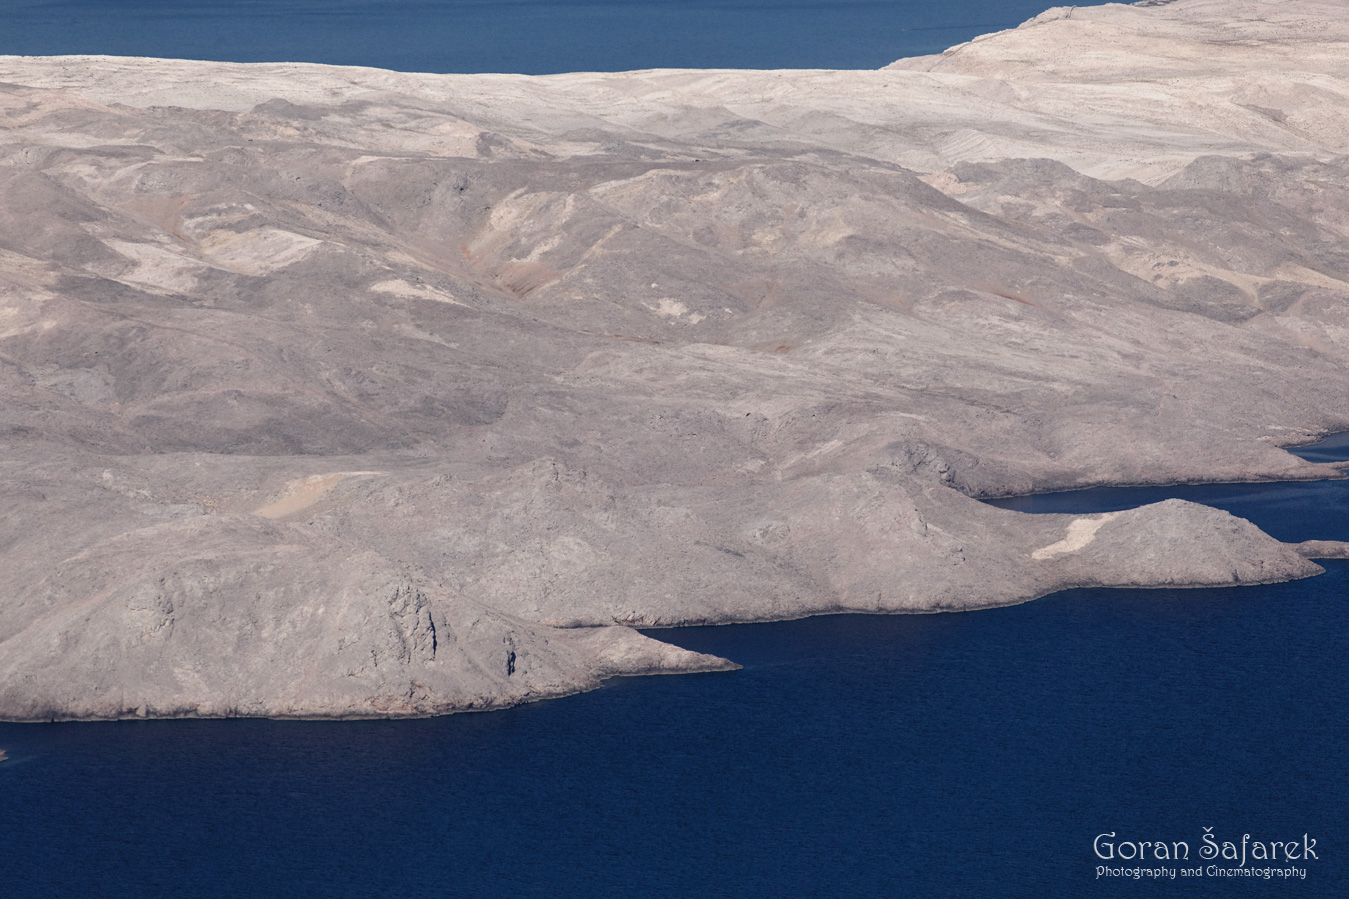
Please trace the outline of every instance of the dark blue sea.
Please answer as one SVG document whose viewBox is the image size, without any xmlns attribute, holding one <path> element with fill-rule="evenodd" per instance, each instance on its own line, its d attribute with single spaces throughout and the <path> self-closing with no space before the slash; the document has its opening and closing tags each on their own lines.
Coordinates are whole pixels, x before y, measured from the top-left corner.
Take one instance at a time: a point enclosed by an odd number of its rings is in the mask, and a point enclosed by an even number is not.
<svg viewBox="0 0 1349 899">
<path fill-rule="evenodd" d="M 1349 896 L 1349 562 L 1329 562 L 1326 575 L 1292 584 L 1215 590 L 1070 591 L 1020 606 L 958 615 L 830 617 L 778 624 L 660 631 L 661 638 L 740 661 L 742 672 L 618 680 L 592 693 L 503 712 L 397 722 L 307 723 L 237 720 L 0 727 L 0 899 L 87 897 L 797 897 Z M 299 60 L 435 72 L 613 70 L 662 66 L 870 68 L 1015 24 L 1051 4 L 1034 0 L 803 2 L 796 0 L 441 0 L 216 0 L 0 0 L 0 54 L 103 53 L 253 61 Z M 1283 539 L 1349 539 L 1349 480 L 1313 483 L 1093 490 L 1004 501 L 1026 511 L 1106 511 L 1177 496 L 1229 509 Z M 1187 841 L 1196 868 L 1205 827 L 1219 842 L 1317 840 L 1303 879 L 1097 877 L 1098 866 L 1139 867 L 1097 857 L 1092 842 Z M 1349 440 L 1307 452 L 1344 459 Z"/>
<path fill-rule="evenodd" d="M 1349 562 L 1327 562 L 1327 574 L 1300 583 L 1212 590 L 1074 590 L 1006 609 L 920 616 L 846 616 L 652 633 L 696 650 L 729 656 L 745 670 L 714 675 L 620 679 L 593 693 L 491 713 L 411 721 L 318 723 L 258 720 L 0 725 L 0 897 L 1349 896 Z M 1349 482 L 1094 490 L 1005 501 L 1028 511 L 1100 511 L 1181 495 L 1249 518 L 1282 539 L 1349 538 Z M 1182 877 L 1178 869 L 1211 865 L 1199 856 L 1206 827 L 1218 843 L 1315 840 L 1316 858 L 1278 866 L 1305 871 L 1305 879 Z M 1187 841 L 1190 864 L 1171 864 L 1177 880 L 1099 877 L 1095 842 Z"/>
<path fill-rule="evenodd" d="M 981 34 L 1012 27 L 1055 4 L 1049 0 L 607 0 L 0 0 L 0 54 L 59 54 L 82 53 L 240 61 L 297 61 L 369 66 L 417 72 L 511 72 L 539 74 L 573 71 L 615 71 L 661 67 L 761 68 L 878 68 L 900 57 L 935 53 Z"/>
</svg>

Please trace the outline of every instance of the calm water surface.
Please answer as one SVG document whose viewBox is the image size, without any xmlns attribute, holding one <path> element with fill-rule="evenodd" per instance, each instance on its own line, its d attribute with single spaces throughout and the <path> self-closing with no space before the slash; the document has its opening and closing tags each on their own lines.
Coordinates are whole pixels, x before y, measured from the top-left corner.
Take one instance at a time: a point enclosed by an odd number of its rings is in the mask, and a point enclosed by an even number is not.
<svg viewBox="0 0 1349 899">
<path fill-rule="evenodd" d="M 1013 608 L 950 615 L 822 618 L 783 624 L 675 630 L 660 637 L 745 664 L 729 674 L 620 680 L 594 693 L 498 713 L 401 722 L 301 723 L 237 720 L 0 727 L 0 897 L 864 896 L 987 897 L 1349 895 L 1346 743 L 1349 697 L 1349 563 L 1330 562 L 1325 576 L 1287 585 L 1196 591 L 1071 591 Z M 1050 2 L 793 2 L 789 0 L 613 0 L 609 2 L 250 0 L 2 0 L 0 53 L 105 53 L 255 61 L 302 60 L 435 72 L 613 70 L 659 66 L 874 67 L 1020 22 Z M 1306 881 L 1097 882 L 1092 837 L 1198 842 L 1204 826 L 1223 839 L 1318 839 Z M 1006 501 L 1027 511 L 1105 511 L 1176 495 L 1229 509 L 1283 539 L 1349 538 L 1349 481 L 1314 484 L 1101 490 Z M 1349 441 L 1318 451 L 1342 459 Z"/>
<path fill-rule="evenodd" d="M 614 71 L 659 67 L 769 68 L 878 68 L 900 57 L 935 53 L 984 33 L 1012 27 L 1054 5 L 1052 0 L 747 0 L 0 0 L 0 54 L 90 53 L 240 61 L 305 61 L 429 72 L 517 72 L 537 74 L 571 71 Z"/>
<path fill-rule="evenodd" d="M 1212 590 L 1070 591 L 1021 606 L 971 613 L 896 617 L 842 616 L 776 624 L 664 631 L 662 638 L 742 662 L 740 673 L 617 680 L 596 693 L 495 713 L 401 722 L 297 723 L 244 720 L 0 726 L 0 835 L 0 896 L 518 896 L 851 896 L 1348 895 L 1346 723 L 1349 710 L 1349 563 L 1331 562 L 1326 575 L 1292 584 Z M 1197 852 L 1202 826 L 1225 839 L 1318 839 L 1305 881 L 1097 882 L 1091 840 L 1107 830 L 1135 840 L 1187 840 Z M 1286 539 L 1349 537 L 1348 481 L 1309 484 L 1089 491 L 1017 501 L 1038 510 L 1097 510 L 1175 494 L 1230 509 Z"/>
</svg>

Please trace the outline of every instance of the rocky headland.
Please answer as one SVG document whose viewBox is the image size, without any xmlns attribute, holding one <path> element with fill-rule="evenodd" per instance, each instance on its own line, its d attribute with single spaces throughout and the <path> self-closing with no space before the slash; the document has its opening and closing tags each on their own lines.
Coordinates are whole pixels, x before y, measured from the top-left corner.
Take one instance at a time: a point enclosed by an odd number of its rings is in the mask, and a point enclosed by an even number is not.
<svg viewBox="0 0 1349 899">
<path fill-rule="evenodd" d="M 146 59 L 0 56 L 0 720 L 188 716 L 360 717 L 488 709 L 587 689 L 614 675 L 721 670 L 733 664 L 651 640 L 633 627 L 781 619 L 831 612 L 929 612 L 1016 603 L 1072 586 L 1222 586 L 1306 577 L 1344 543 L 1282 544 L 1233 515 L 1177 500 L 1108 515 L 1026 515 L 982 504 L 978 498 L 1104 484 L 1331 478 L 1341 472 L 1282 450 L 1349 426 L 1349 7 L 1333 0 L 1156 0 L 1049 12 L 1016 29 L 878 71 L 660 71 L 552 76 L 437 76 L 309 65 L 240 65 Z"/>
</svg>

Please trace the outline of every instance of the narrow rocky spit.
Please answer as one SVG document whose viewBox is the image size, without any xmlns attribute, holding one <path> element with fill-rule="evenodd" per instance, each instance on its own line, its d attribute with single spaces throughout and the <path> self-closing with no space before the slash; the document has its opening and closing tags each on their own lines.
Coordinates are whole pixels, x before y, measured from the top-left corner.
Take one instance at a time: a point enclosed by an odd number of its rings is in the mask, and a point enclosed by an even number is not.
<svg viewBox="0 0 1349 899">
<path fill-rule="evenodd" d="M 243 65 L 146 59 L 0 57 L 0 720 L 200 716 L 350 717 L 424 715 L 503 706 L 590 689 L 607 676 L 730 669 L 734 664 L 645 638 L 633 627 L 784 619 L 831 612 L 930 612 L 1017 603 L 1073 586 L 1231 585 L 1308 577 L 1344 543 L 1282 544 L 1225 512 L 1176 500 L 1105 516 L 1026 515 L 981 504 L 984 497 L 1094 485 L 1341 477 L 1280 449 L 1349 426 L 1349 6 L 1337 0 L 1156 0 L 1047 12 L 1017 29 L 878 71 L 661 71 L 553 76 L 437 76 L 309 65 Z"/>
</svg>

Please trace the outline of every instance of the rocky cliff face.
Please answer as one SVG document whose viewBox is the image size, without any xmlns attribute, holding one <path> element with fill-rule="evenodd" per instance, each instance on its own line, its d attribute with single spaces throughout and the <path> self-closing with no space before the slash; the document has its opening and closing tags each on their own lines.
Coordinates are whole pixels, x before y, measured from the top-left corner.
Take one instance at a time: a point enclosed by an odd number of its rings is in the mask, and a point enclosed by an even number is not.
<svg viewBox="0 0 1349 899">
<path fill-rule="evenodd" d="M 494 707 L 590 688 L 609 675 L 733 667 L 638 635 L 630 626 L 775 619 L 832 611 L 931 611 L 1017 602 L 1072 585 L 1250 584 L 1318 572 L 1302 553 L 1223 513 L 1179 501 L 1106 516 L 1029 516 L 988 507 L 973 497 L 1096 484 L 1336 476 L 1278 448 L 1349 426 L 1349 72 L 1349 8 L 1320 0 L 1180 0 L 1052 11 L 1017 29 L 877 72 L 651 72 L 543 77 L 411 75 L 361 69 L 88 58 L 0 58 L 0 718 L 29 720 L 196 715 L 344 716 L 421 714 Z"/>
</svg>

